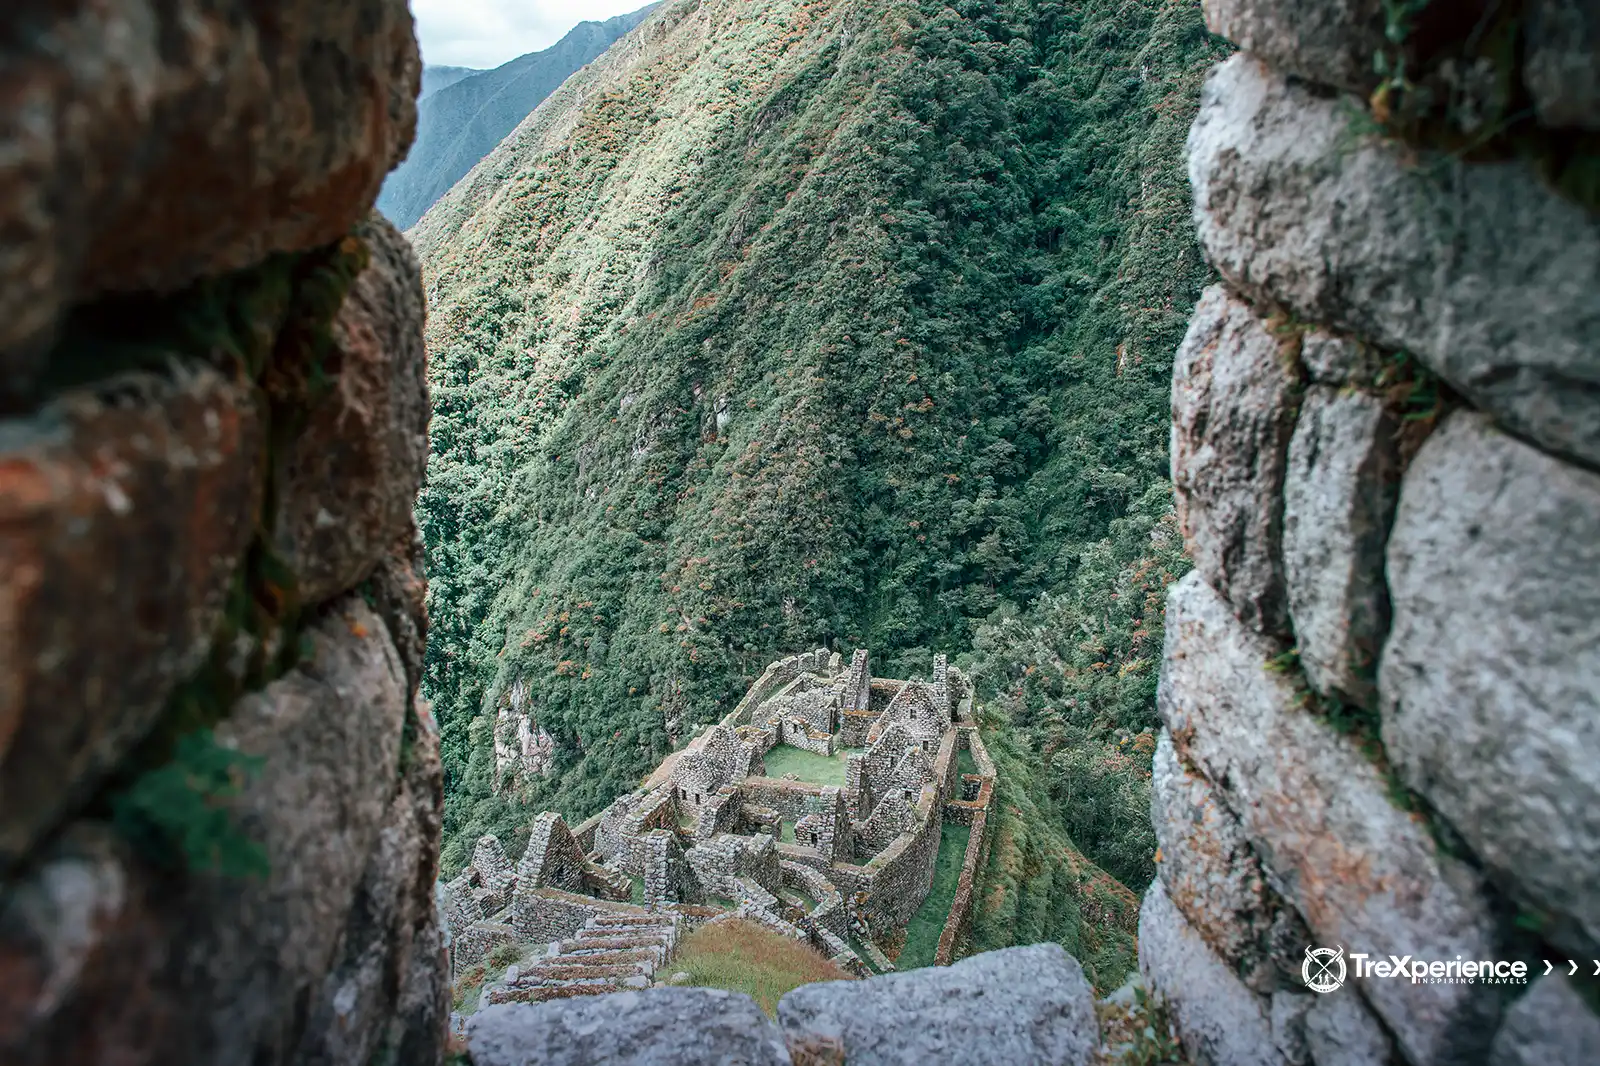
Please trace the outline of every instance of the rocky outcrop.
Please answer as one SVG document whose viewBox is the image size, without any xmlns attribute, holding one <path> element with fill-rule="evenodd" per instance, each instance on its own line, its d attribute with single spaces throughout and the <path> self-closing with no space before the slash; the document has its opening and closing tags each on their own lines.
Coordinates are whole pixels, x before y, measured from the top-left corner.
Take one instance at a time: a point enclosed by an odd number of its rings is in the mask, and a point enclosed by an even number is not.
<svg viewBox="0 0 1600 1066">
<path fill-rule="evenodd" d="M 272 253 L 309 250 L 340 238 L 373 202 L 386 172 L 402 158 L 414 135 L 420 62 L 404 0 L 364 0 L 331 6 L 312 0 L 291 0 L 265 8 L 235 0 L 201 6 L 189 0 L 122 0 L 93 6 L 26 5 L 0 28 L 0 63 L 8 72 L 5 133 L 0 135 L 0 349 L 4 399 L 30 388 L 47 365 L 51 335 L 64 309 L 107 293 L 175 290 L 203 278 L 257 265 Z"/>
<path fill-rule="evenodd" d="M 779 1000 L 776 1026 L 748 996 L 709 989 L 672 987 L 489 1006 L 466 1022 L 466 1043 L 475 1066 L 591 1066 L 699 1066 L 710 1062 L 770 1066 L 910 1066 L 945 1061 L 975 1066 L 1084 1066 L 1095 1061 L 1100 1042 L 1093 991 L 1079 964 L 1054 943 L 982 953 L 953 964 L 868 978 L 802 985 Z"/>
<path fill-rule="evenodd" d="M 1077 1066 L 1091 1062 L 1099 1042 L 1093 992 L 1078 962 L 1055 943 L 982 953 L 947 966 L 890 974 L 860 982 L 828 982 L 802 986 L 785 995 L 779 1004 L 778 1021 L 790 1043 L 837 1040 L 843 1047 L 845 1061 L 862 1066 L 903 1066 L 934 1061 L 957 1061 L 978 1066 L 1033 1062 Z"/>
<path fill-rule="evenodd" d="M 534 1062 L 547 1066 L 585 1066 L 604 1062 L 637 1066 L 695 1066 L 710 1062 L 747 1064 L 751 1066 L 790 1066 L 790 1057 L 779 1030 L 749 996 L 712 989 L 663 988 L 642 992 L 622 992 L 535 1005 L 515 1004 L 488 1007 L 468 1021 L 468 1043 L 474 1066 L 523 1066 Z"/>
<path fill-rule="evenodd" d="M 1206 254 L 1223 279 L 1198 306 L 1174 370 L 1173 472 L 1195 570 L 1170 592 L 1158 708 L 1165 725 L 1152 785 L 1162 873 L 1141 911 L 1140 966 L 1195 1062 L 1374 1063 L 1591 1062 L 1600 1020 L 1571 985 L 1539 978 L 1539 957 L 1593 956 L 1597 942 L 1597 719 L 1600 508 L 1600 221 L 1586 204 L 1540 178 L 1546 164 L 1507 148 L 1445 155 L 1429 150 L 1463 129 L 1428 130 L 1437 115 L 1417 105 L 1387 128 L 1395 93 L 1458 82 L 1474 44 L 1438 4 L 1424 46 L 1398 8 L 1360 0 L 1206 0 L 1208 24 L 1245 48 L 1211 74 L 1189 142 L 1196 222 Z M 1597 57 L 1579 4 L 1529 4 L 1526 42 L 1549 63 L 1513 60 L 1534 99 L 1520 144 L 1542 145 L 1583 122 Z M 1419 980 L 1358 970 L 1355 956 L 1524 961 L 1528 978 Z M 1337 956 L 1343 984 L 1327 992 L 1306 987 Z M 1400 58 L 1415 60 L 1408 89 L 1387 78 Z"/>
<path fill-rule="evenodd" d="M 425 468 L 427 415 L 420 273 L 403 237 L 368 211 L 382 176 L 404 152 L 412 125 L 417 53 L 405 4 L 368 0 L 342 6 L 210 4 L 113 2 L 8 15 L 0 39 L 7 80 L 0 162 L 0 636 L 0 1059 L 8 1063 L 437 1063 L 449 1000 L 434 898 L 442 800 L 437 734 L 418 694 L 426 625 L 413 502 Z"/>
<path fill-rule="evenodd" d="M 1592 338 L 1600 334 L 1600 220 L 1543 183 L 1531 166 L 1515 161 L 1469 164 L 1442 157 L 1417 167 L 1408 148 L 1351 128 L 1352 101 L 1328 96 L 1286 79 L 1249 54 L 1240 54 L 1219 67 L 1207 83 L 1189 145 L 1198 232 L 1208 258 L 1235 289 L 1265 309 L 1281 306 L 1301 320 L 1346 331 L 1390 350 L 1411 352 L 1473 402 L 1548 450 L 1592 464 L 1600 463 L 1600 379 Z"/>
</svg>

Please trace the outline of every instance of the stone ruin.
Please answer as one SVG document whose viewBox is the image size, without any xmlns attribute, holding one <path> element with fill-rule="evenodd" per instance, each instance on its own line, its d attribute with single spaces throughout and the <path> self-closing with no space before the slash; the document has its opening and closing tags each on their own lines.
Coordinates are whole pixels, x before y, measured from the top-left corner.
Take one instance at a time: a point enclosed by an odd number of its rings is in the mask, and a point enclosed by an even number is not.
<svg viewBox="0 0 1600 1066">
<path fill-rule="evenodd" d="M 512 868 L 495 836 L 481 838 L 467 867 L 441 890 L 455 973 L 481 960 L 499 944 L 549 943 L 550 955 L 485 992 L 486 1002 L 535 1001 L 637 986 L 665 959 L 682 928 L 736 916 L 762 924 L 815 947 L 844 970 L 861 976 L 894 968 L 879 944 L 896 940 L 929 893 L 944 819 L 972 827 L 957 895 L 947 918 L 935 962 L 949 964 L 970 922 L 973 877 L 988 853 L 987 816 L 996 773 L 971 718 L 971 685 L 939 655 L 928 681 L 872 678 L 866 650 L 856 650 L 847 669 L 839 654 L 820 649 L 771 663 L 732 712 L 664 761 L 642 786 L 573 828 L 553 811 L 537 815 L 523 858 Z M 766 776 L 765 758 L 781 747 L 845 760 L 843 787 Z M 969 750 L 978 772 L 960 774 L 957 757 Z"/>
<path fill-rule="evenodd" d="M 1178 512 L 1195 569 L 1168 597 L 1153 789 L 1161 874 L 1144 899 L 1139 932 L 1140 964 L 1195 1063 L 1575 1064 L 1600 1062 L 1600 1021 L 1593 1008 L 1600 935 L 1600 220 L 1550 184 L 1536 159 L 1465 159 L 1379 132 L 1367 102 L 1388 91 L 1372 61 L 1387 46 L 1380 4 L 1296 0 L 1206 0 L 1208 24 L 1246 48 L 1211 72 L 1188 143 L 1200 245 L 1222 279 L 1202 296 L 1174 364 L 1172 462 Z M 1592 3 L 1521 4 L 1512 68 L 1477 67 L 1472 83 L 1419 63 L 1409 76 L 1437 91 L 1454 84 L 1452 111 L 1417 120 L 1441 137 L 1469 116 L 1474 90 L 1527 94 L 1524 143 L 1558 142 L 1600 128 L 1600 9 Z M 1435 970 L 1421 980 L 1360 972 L 1356 956 L 1449 964 L 1522 961 L 1525 980 L 1465 979 Z M 1474 48 L 1474 16 L 1430 26 L 1430 48 Z"/>
</svg>

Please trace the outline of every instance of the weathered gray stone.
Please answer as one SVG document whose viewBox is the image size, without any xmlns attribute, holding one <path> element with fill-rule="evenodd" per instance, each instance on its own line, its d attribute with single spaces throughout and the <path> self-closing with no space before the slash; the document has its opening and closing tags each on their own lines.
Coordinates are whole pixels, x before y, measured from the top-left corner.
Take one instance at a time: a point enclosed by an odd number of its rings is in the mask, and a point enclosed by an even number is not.
<svg viewBox="0 0 1600 1066">
<path fill-rule="evenodd" d="M 264 846 L 271 872 L 255 879 L 155 870 L 94 823 L 77 823 L 0 901 L 0 971 L 8 988 L 0 1014 L 0 1056 L 8 1066 L 84 1062 L 235 1066 L 334 1061 L 347 1049 L 383 1046 L 407 1064 L 438 1061 L 445 1004 L 431 900 L 439 813 L 438 772 L 424 737 L 404 778 L 398 773 L 405 700 L 400 663 L 381 623 L 359 597 L 348 597 L 310 630 L 311 656 L 292 672 L 240 701 L 217 731 L 218 739 L 262 760 L 259 772 L 232 802 L 237 830 Z M 331 1018 L 335 1030 L 308 1034 L 311 1017 Z M 373 1025 L 366 1036 L 336 1028 Z"/>
<path fill-rule="evenodd" d="M 331 328 L 337 354 L 329 391 L 310 405 L 304 430 L 277 454 L 279 503 L 274 538 L 276 549 L 296 574 L 300 598 L 307 603 L 321 602 L 364 581 L 394 541 L 411 527 L 413 504 L 426 467 L 429 402 L 422 337 L 424 303 L 419 268 L 407 242 L 390 223 L 375 214 L 354 230 L 370 251 L 370 263 L 355 280 Z"/>
<path fill-rule="evenodd" d="M 1463 864 L 1439 853 L 1424 824 L 1392 804 L 1384 778 L 1352 741 L 1309 712 L 1289 675 L 1268 668 L 1277 646 L 1247 630 L 1197 572 L 1177 583 L 1168 599 L 1164 658 L 1157 705 L 1179 751 L 1216 783 L 1239 820 L 1274 887 L 1302 914 L 1318 943 L 1381 956 L 1396 953 L 1435 958 L 1488 957 L 1496 942 L 1480 879 Z M 1444 1063 L 1487 1043 L 1500 1009 L 1496 988 L 1372 980 L 1362 990 L 1417 1064 Z"/>
<path fill-rule="evenodd" d="M 1297 991 L 1278 990 L 1272 993 L 1268 999 L 1267 1013 L 1273 1045 L 1285 1061 L 1296 1066 L 1311 1066 L 1305 1031 L 1305 1019 L 1316 1002 L 1316 995 L 1303 990 Z"/>
<path fill-rule="evenodd" d="M 0 114 L 0 351 L 0 397 L 27 390 L 60 310 L 104 293 L 176 289 L 196 279 L 255 264 L 274 251 L 302 250 L 335 241 L 371 206 L 384 176 L 412 141 L 420 66 L 410 15 L 404 0 L 360 0 L 332 5 L 313 0 L 288 0 L 265 7 L 239 0 L 124 0 L 80 6 L 21 0 L 0 29 L 0 67 L 8 71 L 8 90 Z"/>
<path fill-rule="evenodd" d="M 1322 330 L 1309 330 L 1302 335 L 1300 349 L 1301 361 L 1312 381 L 1321 384 L 1343 387 L 1348 385 L 1367 387 L 1377 384 L 1383 369 L 1382 354 L 1372 346 L 1359 340 L 1337 336 Z"/>
<path fill-rule="evenodd" d="M 401 663 L 381 621 L 358 595 L 339 601 L 310 631 L 311 655 L 291 673 L 243 699 L 217 731 L 218 741 L 261 759 L 261 770 L 234 805 L 241 831 L 263 843 L 271 871 L 264 880 L 193 878 L 187 905 L 193 916 L 185 935 L 172 935 L 190 1005 L 187 1061 L 244 1065 L 287 1060 L 302 1035 L 285 1022 L 296 1017 L 298 1003 L 314 999 L 337 960 L 359 890 L 374 860 L 385 868 L 381 875 L 404 882 L 404 845 L 392 840 L 398 854 L 375 856 L 398 787 L 401 732 L 407 705 Z M 426 876 L 434 859 L 424 854 L 409 876 Z M 368 885 L 381 896 L 388 888 L 376 880 Z"/>
<path fill-rule="evenodd" d="M 1331 993 L 1320 995 L 1304 1018 L 1304 1030 L 1308 1052 L 1316 1066 L 1398 1066 L 1401 1061 L 1395 1052 L 1392 1043 L 1353 986 L 1348 985 Z"/>
<path fill-rule="evenodd" d="M 1053 942 L 981 953 L 947 966 L 884 975 L 860 982 L 825 982 L 798 987 L 780 999 L 778 1017 L 786 1038 L 830 1038 L 842 1040 L 849 1066 L 912 1066 L 939 1061 L 960 1062 L 974 1066 L 1070 1065 L 1090 1063 L 1099 1042 L 1094 993 L 1077 961 Z"/>
<path fill-rule="evenodd" d="M 1197 569 L 1225 596 L 1245 623 L 1267 632 L 1283 632 L 1286 622 L 1281 561 L 1282 489 L 1288 444 L 1293 428 L 1298 375 L 1292 355 L 1281 339 L 1273 335 L 1250 307 L 1217 284 L 1202 295 L 1175 360 L 1172 395 L 1171 459 L 1179 522 Z"/>
<path fill-rule="evenodd" d="M 0 421 L 0 870 L 14 863 L 41 834 L 68 816 L 153 724 L 174 686 L 194 671 L 208 651 L 231 582 L 258 520 L 265 430 L 253 394 L 212 369 L 175 366 L 167 373 L 127 373 L 63 395 L 31 417 Z"/>
<path fill-rule="evenodd" d="M 1284 958 L 1295 968 L 1307 942 L 1298 924 L 1269 885 L 1236 817 L 1226 807 L 1209 781 L 1185 768 L 1175 753 L 1168 730 L 1161 730 L 1153 760 L 1151 814 L 1158 842 L 1159 876 L 1167 896 L 1184 915 L 1190 926 L 1252 990 L 1265 994 L 1278 987 Z"/>
<path fill-rule="evenodd" d="M 1264 305 L 1281 305 L 1300 317 L 1412 354 L 1505 424 L 1553 450 L 1600 464 L 1600 270 L 1600 221 L 1551 189 L 1524 163 L 1469 164 L 1434 157 L 1417 166 L 1399 145 L 1360 135 L 1349 126 L 1353 100 L 1326 99 L 1271 72 L 1253 57 L 1240 53 L 1221 65 L 1206 82 L 1199 114 L 1188 140 L 1198 233 L 1209 260 L 1239 290 Z"/>
<path fill-rule="evenodd" d="M 1600 1020 L 1565 976 L 1554 973 L 1536 979 L 1527 992 L 1507 1012 L 1505 1022 L 1492 1047 L 1489 1059 L 1490 1066 L 1589 1066 L 1600 1061 Z"/>
<path fill-rule="evenodd" d="M 426 590 L 422 538 L 414 523 L 410 524 L 379 562 L 367 584 L 373 607 L 384 621 L 404 665 L 407 691 L 415 693 L 420 684 L 427 637 Z"/>
<path fill-rule="evenodd" d="M 1483 414 L 1463 412 L 1451 416 L 1424 445 L 1406 475 L 1387 558 L 1395 617 L 1381 666 L 1383 733 L 1388 752 L 1409 785 L 1427 798 L 1518 897 L 1553 919 L 1543 934 L 1567 950 L 1588 956 L 1600 946 L 1600 475 L 1555 459 L 1499 430 Z"/>
<path fill-rule="evenodd" d="M 1305 397 L 1290 448 L 1284 491 L 1284 564 L 1289 606 L 1301 665 L 1315 689 L 1364 708 L 1376 704 L 1376 660 L 1389 622 L 1388 597 L 1383 575 L 1384 549 L 1398 495 L 1401 469 L 1396 436 L 1401 426 L 1377 397 L 1362 392 L 1315 385 Z"/>
<path fill-rule="evenodd" d="M 1205 0 L 1204 9 L 1208 29 L 1280 69 L 1320 83 L 1367 93 L 1378 84 L 1379 75 L 1374 71 L 1374 57 L 1385 49 L 1383 1 L 1376 0 Z"/>
<path fill-rule="evenodd" d="M 1533 97 L 1540 123 L 1554 127 L 1577 127 L 1593 130 L 1600 129 L 1600 8 L 1590 0 L 1537 0 L 1529 6 L 1526 25 L 1527 52 L 1523 64 L 1525 84 Z"/>
<path fill-rule="evenodd" d="M 424 701 L 414 707 L 410 745 L 401 755 L 404 774 L 381 827 L 342 934 L 340 957 L 315 1000 L 295 1062 L 306 1066 L 384 1061 L 398 1065 L 434 1066 L 443 1043 L 449 1000 L 435 900 L 443 795 L 437 731 Z"/>
<path fill-rule="evenodd" d="M 1141 907 L 1139 931 L 1139 965 L 1147 985 L 1165 998 L 1185 1051 L 1196 1066 L 1282 1066 L 1287 1060 L 1274 1041 L 1268 1001 L 1250 990 L 1210 948 L 1168 898 L 1159 878 L 1149 889 Z"/>
<path fill-rule="evenodd" d="M 712 989 L 660 988 L 652 990 L 570 998 L 538 1004 L 491 1005 L 467 1020 L 467 1044 L 475 1066 L 699 1066 L 710 1063 L 745 1066 L 790 1066 L 791 1059 L 779 1030 L 749 996 Z"/>
</svg>

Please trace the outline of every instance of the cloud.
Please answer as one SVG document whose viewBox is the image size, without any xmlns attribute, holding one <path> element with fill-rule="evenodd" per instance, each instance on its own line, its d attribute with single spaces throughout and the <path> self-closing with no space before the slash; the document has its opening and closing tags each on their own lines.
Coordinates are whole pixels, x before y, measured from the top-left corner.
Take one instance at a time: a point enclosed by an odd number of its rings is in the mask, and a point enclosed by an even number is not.
<svg viewBox="0 0 1600 1066">
<path fill-rule="evenodd" d="M 601 20 L 642 7 L 649 0 L 413 0 L 412 5 L 425 64 L 492 68 L 521 55 L 551 46 L 581 20 Z"/>
</svg>

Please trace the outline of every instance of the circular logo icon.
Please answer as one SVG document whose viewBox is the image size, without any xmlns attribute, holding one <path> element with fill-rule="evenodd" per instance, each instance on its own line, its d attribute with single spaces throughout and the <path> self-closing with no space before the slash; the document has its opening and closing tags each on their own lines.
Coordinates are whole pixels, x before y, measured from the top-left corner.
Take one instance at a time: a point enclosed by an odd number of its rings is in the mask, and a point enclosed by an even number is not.
<svg viewBox="0 0 1600 1066">
<path fill-rule="evenodd" d="M 1342 946 L 1336 950 L 1325 948 L 1307 948 L 1302 966 L 1302 976 L 1308 988 L 1317 993 L 1329 993 L 1341 987 L 1346 978 L 1346 966 Z"/>
</svg>

